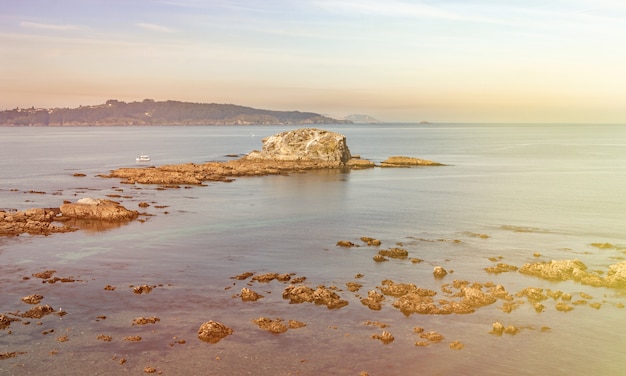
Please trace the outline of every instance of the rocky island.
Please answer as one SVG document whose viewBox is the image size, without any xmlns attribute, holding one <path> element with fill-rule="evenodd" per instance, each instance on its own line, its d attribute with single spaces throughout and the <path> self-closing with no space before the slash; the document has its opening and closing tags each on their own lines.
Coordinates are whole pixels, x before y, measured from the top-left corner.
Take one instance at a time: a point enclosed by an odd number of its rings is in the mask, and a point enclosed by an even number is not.
<svg viewBox="0 0 626 376">
<path fill-rule="evenodd" d="M 122 179 L 122 184 L 153 184 L 176 188 L 180 185 L 201 185 L 209 181 L 231 182 L 237 177 L 273 175 L 295 173 L 316 169 L 351 169 L 374 168 L 376 164 L 368 160 L 352 156 L 344 135 L 317 128 L 302 128 L 277 134 L 263 139 L 262 149 L 253 151 L 239 159 L 225 162 L 210 162 L 202 164 L 191 163 L 153 167 L 121 168 L 99 177 Z M 18 235 L 23 233 L 49 235 L 53 233 L 74 231 L 78 229 L 67 224 L 73 221 L 92 220 L 113 223 L 123 223 L 137 219 L 139 212 L 127 209 L 115 201 L 97 199 L 85 197 L 74 203 L 65 202 L 58 208 L 39 208 L 12 213 L 0 210 L 0 235 Z M 381 163 L 381 167 L 441 166 L 441 163 L 411 157 L 393 156 Z"/>
<path fill-rule="evenodd" d="M 315 169 L 332 168 L 356 169 L 377 167 L 375 163 L 359 157 L 353 157 L 347 145 L 345 135 L 316 128 L 303 128 L 277 134 L 264 139 L 261 151 L 255 150 L 240 159 L 224 162 L 211 162 L 200 164 L 165 165 L 158 167 L 132 168 L 121 168 L 101 177 L 123 179 L 123 183 L 130 184 L 136 183 L 170 185 L 183 184 L 200 185 L 207 181 L 232 181 L 235 177 L 285 174 Z M 380 165 L 387 167 L 427 166 L 441 166 L 442 164 L 427 160 L 405 157 L 392 157 Z"/>
</svg>

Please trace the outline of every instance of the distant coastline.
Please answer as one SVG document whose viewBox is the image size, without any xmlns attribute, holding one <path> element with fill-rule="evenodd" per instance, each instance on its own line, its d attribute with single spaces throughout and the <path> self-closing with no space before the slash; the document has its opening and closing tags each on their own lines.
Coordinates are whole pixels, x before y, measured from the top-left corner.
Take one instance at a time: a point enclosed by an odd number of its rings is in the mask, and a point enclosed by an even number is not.
<svg viewBox="0 0 626 376">
<path fill-rule="evenodd" d="M 27 109 L 19 108 L 0 112 L 0 126 L 147 126 L 168 125 L 172 126 L 193 125 L 291 125 L 336 124 L 353 124 L 351 120 L 337 119 L 311 112 L 289 111 L 278 111 L 259 109 L 231 104 L 201 103 L 182 102 L 170 100 L 166 101 L 155 101 L 148 98 L 140 102 L 126 102 L 115 100 L 108 100 L 104 104 L 85 106 L 81 106 L 77 108 L 55 108 L 49 109 L 32 107 Z"/>
</svg>

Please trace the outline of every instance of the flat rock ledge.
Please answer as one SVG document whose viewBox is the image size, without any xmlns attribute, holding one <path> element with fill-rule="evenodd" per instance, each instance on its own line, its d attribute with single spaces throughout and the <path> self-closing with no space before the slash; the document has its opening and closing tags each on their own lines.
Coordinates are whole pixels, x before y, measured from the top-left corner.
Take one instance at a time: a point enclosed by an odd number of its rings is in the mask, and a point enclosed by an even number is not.
<svg viewBox="0 0 626 376">
<path fill-rule="evenodd" d="M 62 225 L 59 226 L 52 223 L 58 220 L 58 216 L 61 211 L 57 208 L 34 208 L 23 211 L 10 212 L 0 211 L 0 236 L 7 235 L 17 235 L 25 233 L 43 235 L 49 235 L 55 233 L 59 233 L 75 231 L 77 229 Z"/>
<path fill-rule="evenodd" d="M 63 203 L 60 208 L 35 208 L 23 211 L 10 212 L 0 211 L 0 236 L 20 235 L 26 233 L 33 235 L 49 235 L 55 233 L 74 232 L 79 229 L 62 223 L 75 219 L 81 220 L 83 219 L 117 223 L 131 221 L 138 217 L 139 213 L 125 208 L 117 202 L 90 198 L 83 198 L 74 203 Z"/>
<path fill-rule="evenodd" d="M 104 178 L 120 178 L 124 184 L 129 184 L 186 185 L 201 185 L 205 182 L 212 181 L 230 182 L 239 177 L 249 176 L 282 175 L 318 169 L 360 169 L 377 167 L 374 162 L 352 155 L 347 145 L 345 135 L 316 128 L 304 128 L 280 133 L 263 139 L 263 146 L 261 150 L 255 150 L 240 159 L 223 162 L 209 162 L 202 164 L 189 163 L 176 165 L 165 165 L 157 167 L 123 168 L 111 171 L 109 175 L 99 175 Z M 440 163 L 415 158 L 395 156 L 390 158 L 380 165 L 386 167 L 429 166 L 440 166 Z"/>
<path fill-rule="evenodd" d="M 391 156 L 381 163 L 380 167 L 399 167 L 422 166 L 443 166 L 443 164 L 429 160 L 422 159 L 410 157 L 400 156 Z"/>
</svg>

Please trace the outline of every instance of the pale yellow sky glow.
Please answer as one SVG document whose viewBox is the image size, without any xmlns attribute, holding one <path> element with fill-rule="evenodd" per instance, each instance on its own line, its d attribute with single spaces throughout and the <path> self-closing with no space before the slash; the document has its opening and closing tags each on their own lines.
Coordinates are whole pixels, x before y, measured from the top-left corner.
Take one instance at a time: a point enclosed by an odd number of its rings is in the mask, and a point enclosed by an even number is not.
<svg viewBox="0 0 626 376">
<path fill-rule="evenodd" d="M 385 121 L 482 122 L 599 122 L 626 123 L 626 73 L 626 51 L 621 47 L 626 39 L 626 3 L 608 0 L 536 1 L 445 0 L 441 1 L 370 1 L 366 0 L 240 1 L 79 0 L 58 2 L 28 0 L 4 3 L 0 20 L 0 110 L 18 107 L 71 107 L 102 103 L 108 99 L 131 101 L 145 99 L 232 103 L 267 109 L 311 111 L 338 116 L 361 112 Z"/>
</svg>

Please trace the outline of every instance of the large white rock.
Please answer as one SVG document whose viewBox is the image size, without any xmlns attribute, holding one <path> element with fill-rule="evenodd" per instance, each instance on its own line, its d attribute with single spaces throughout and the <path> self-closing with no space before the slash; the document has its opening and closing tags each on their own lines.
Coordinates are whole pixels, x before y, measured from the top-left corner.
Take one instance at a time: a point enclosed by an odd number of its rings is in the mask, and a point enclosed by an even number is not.
<svg viewBox="0 0 626 376">
<path fill-rule="evenodd" d="M 331 164 L 344 165 L 352 158 L 344 136 L 338 133 L 328 131 L 314 128 L 303 128 L 295 130 L 283 132 L 263 139 L 262 151 L 253 151 L 245 157 L 247 159 L 256 160 L 301 161 L 322 162 Z"/>
</svg>

